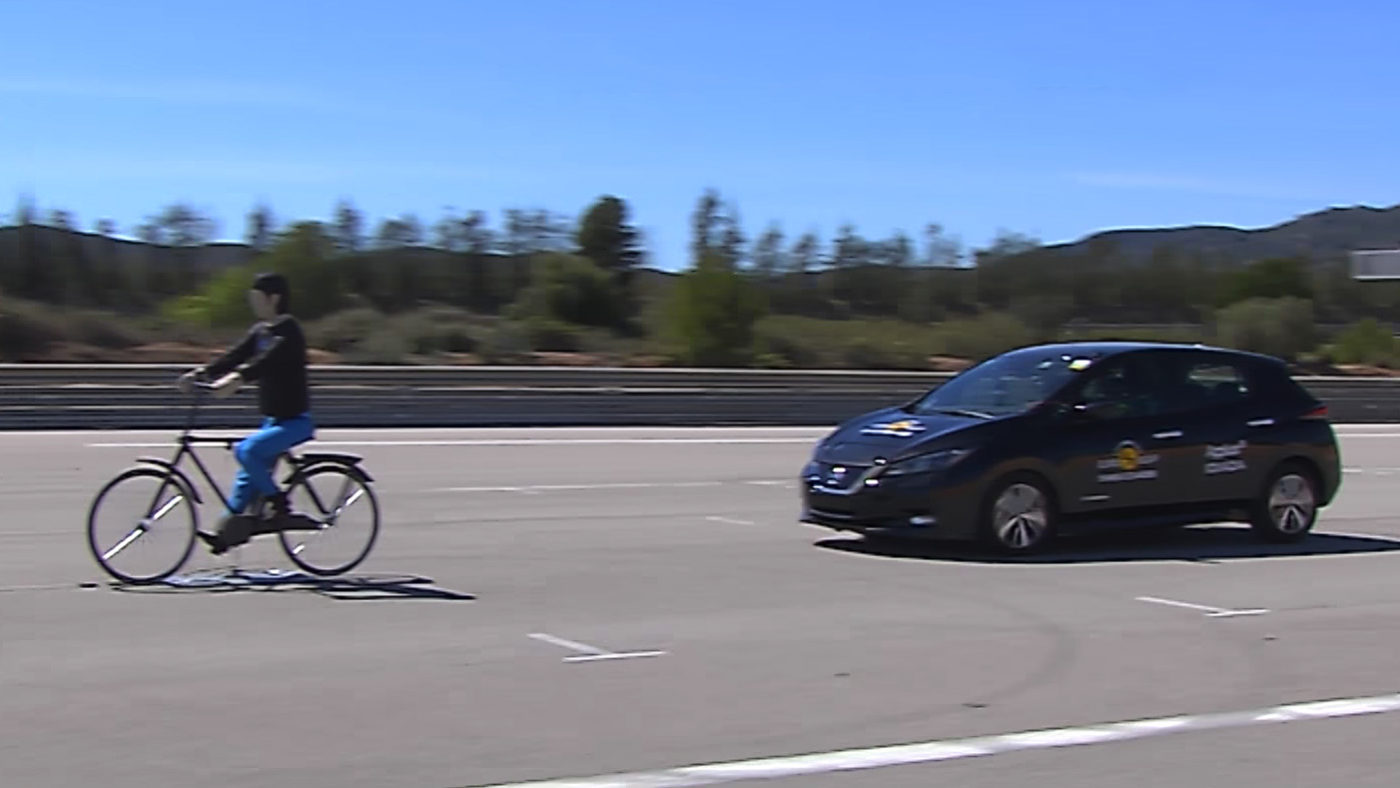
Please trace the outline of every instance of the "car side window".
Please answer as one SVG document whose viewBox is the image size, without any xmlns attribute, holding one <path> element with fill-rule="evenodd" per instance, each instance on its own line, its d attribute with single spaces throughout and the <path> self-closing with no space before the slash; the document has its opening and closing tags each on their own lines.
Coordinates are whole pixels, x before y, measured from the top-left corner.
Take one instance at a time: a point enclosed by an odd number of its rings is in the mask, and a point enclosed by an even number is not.
<svg viewBox="0 0 1400 788">
<path fill-rule="evenodd" d="M 1169 393 L 1167 399 L 1173 412 L 1196 410 L 1212 410 L 1246 402 L 1255 395 L 1247 370 L 1240 364 L 1217 358 L 1190 358 L 1182 364 L 1174 381 L 1168 383 L 1165 388 Z"/>
<path fill-rule="evenodd" d="M 1081 389 L 1077 400 L 1088 407 L 1097 420 L 1122 420 L 1154 415 L 1160 411 L 1160 405 L 1153 381 L 1142 367 L 1132 367 L 1122 364 L 1116 364 L 1087 381 Z"/>
</svg>

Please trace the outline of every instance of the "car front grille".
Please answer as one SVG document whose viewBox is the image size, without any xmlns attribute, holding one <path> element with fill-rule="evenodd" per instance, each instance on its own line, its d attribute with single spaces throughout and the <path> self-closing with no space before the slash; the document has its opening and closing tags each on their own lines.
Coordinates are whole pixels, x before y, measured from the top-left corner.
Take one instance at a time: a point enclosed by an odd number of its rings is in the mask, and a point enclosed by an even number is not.
<svg viewBox="0 0 1400 788">
<path fill-rule="evenodd" d="M 841 463 L 817 462 L 813 473 L 808 476 L 807 480 L 815 489 L 831 492 L 848 493 L 854 490 L 864 482 L 873 466 Z"/>
</svg>

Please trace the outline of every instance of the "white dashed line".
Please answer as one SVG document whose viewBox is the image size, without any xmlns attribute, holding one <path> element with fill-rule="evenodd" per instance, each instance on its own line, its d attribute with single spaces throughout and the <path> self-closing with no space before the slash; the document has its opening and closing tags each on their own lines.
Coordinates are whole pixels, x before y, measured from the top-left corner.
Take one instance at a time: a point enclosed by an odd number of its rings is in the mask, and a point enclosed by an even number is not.
<svg viewBox="0 0 1400 788">
<path fill-rule="evenodd" d="M 678 482 L 613 482 L 566 484 L 534 485 L 472 486 L 435 488 L 428 492 L 442 493 L 518 492 L 522 493 L 624 489 L 681 488 L 698 488 L 722 486 L 728 484 L 765 485 L 769 486 L 783 484 L 779 482 L 676 481 Z"/>
<path fill-rule="evenodd" d="M 1271 611 L 1264 609 L 1230 609 L 1154 597 L 1138 596 L 1138 601 L 1190 609 L 1205 612 L 1208 617 L 1226 617 L 1250 615 L 1262 615 Z"/>
<path fill-rule="evenodd" d="M 666 651 L 654 650 L 644 651 L 614 652 L 544 633 L 532 633 L 528 637 L 581 653 L 577 655 L 563 658 L 564 662 L 584 662 L 629 659 L 665 655 Z"/>
<path fill-rule="evenodd" d="M 726 437 L 722 438 L 598 438 L 482 439 L 380 439 L 315 441 L 300 448 L 311 451 L 319 447 L 472 447 L 599 445 L 675 445 L 698 444 L 812 444 L 816 438 L 763 437 L 759 438 Z M 89 448 L 169 448 L 174 445 L 171 440 L 155 442 L 94 442 L 85 444 Z"/>
<path fill-rule="evenodd" d="M 745 526 L 751 526 L 757 524 L 751 521 L 731 518 L 720 516 L 709 516 L 705 518 L 708 521 Z"/>
<path fill-rule="evenodd" d="M 1158 718 L 1045 730 L 1017 732 L 997 735 L 684 766 L 664 770 L 497 784 L 485 788 L 681 788 L 745 780 L 769 779 L 985 757 L 1027 750 L 1094 745 L 1172 734 L 1331 718 L 1400 712 L 1400 694 L 1299 703 L 1248 711 Z"/>
</svg>

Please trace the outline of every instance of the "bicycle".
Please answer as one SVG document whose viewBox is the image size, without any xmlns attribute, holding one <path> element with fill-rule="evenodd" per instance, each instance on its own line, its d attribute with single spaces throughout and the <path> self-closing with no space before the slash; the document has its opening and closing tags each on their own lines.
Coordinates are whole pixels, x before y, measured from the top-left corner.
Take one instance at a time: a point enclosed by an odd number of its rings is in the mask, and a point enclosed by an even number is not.
<svg viewBox="0 0 1400 788">
<path fill-rule="evenodd" d="M 243 437 L 195 433 L 194 427 L 203 393 L 211 390 L 213 385 L 199 381 L 185 427 L 176 439 L 177 451 L 171 459 L 144 456 L 106 483 L 95 496 L 88 511 L 87 538 L 89 549 L 99 565 L 111 576 L 130 585 L 160 582 L 182 568 L 193 551 L 199 531 L 199 510 L 204 500 L 188 474 L 179 465 L 188 455 L 227 511 L 228 499 L 195 448 L 201 445 L 223 445 L 230 453 Z M 328 452 L 300 452 L 294 449 L 279 454 L 272 467 L 274 475 L 284 462 L 290 469 L 281 483 L 293 512 L 292 519 L 303 525 L 276 529 L 284 553 L 299 568 L 317 576 L 335 576 L 355 568 L 367 557 L 376 542 L 379 530 L 380 510 L 371 475 L 363 468 L 360 455 Z M 341 519 L 349 507 L 363 498 L 369 502 L 368 539 L 348 560 L 325 567 L 306 555 L 315 549 L 310 545 L 330 532 L 343 533 Z M 99 514 L 105 512 L 103 504 L 147 481 L 159 485 L 133 527 L 129 517 L 116 533 L 124 535 L 108 548 L 99 547 Z M 134 547 L 139 551 L 142 543 L 169 535 L 174 539 L 173 561 L 160 564 L 167 567 L 152 573 L 137 573 L 118 568 L 112 560 Z M 344 478 L 334 509 L 327 509 L 311 482 L 314 477 L 330 475 Z M 172 514 L 183 502 L 189 527 L 155 528 L 157 522 Z M 252 513 L 259 518 L 267 516 L 271 505 L 260 497 Z M 297 494 L 304 491 L 320 516 L 308 514 L 311 510 L 297 503 Z M 297 533 L 310 533 L 304 541 L 298 541 Z M 165 498 L 166 490 L 174 490 L 168 502 Z"/>
</svg>

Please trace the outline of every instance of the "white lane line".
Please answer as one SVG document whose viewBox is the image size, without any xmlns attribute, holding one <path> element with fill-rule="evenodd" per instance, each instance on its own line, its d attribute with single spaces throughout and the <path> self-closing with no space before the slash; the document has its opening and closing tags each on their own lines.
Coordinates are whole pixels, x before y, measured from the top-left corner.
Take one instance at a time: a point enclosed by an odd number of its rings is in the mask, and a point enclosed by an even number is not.
<svg viewBox="0 0 1400 788">
<path fill-rule="evenodd" d="M 430 492 L 476 493 L 481 492 L 518 492 L 527 493 L 559 491 L 664 488 L 689 488 L 722 486 L 725 482 L 715 481 L 698 481 L 694 482 L 633 482 L 539 485 L 452 487 L 431 489 Z"/>
<path fill-rule="evenodd" d="M 392 439 L 328 440 L 305 444 L 302 450 L 312 450 L 318 447 L 372 447 L 376 446 L 419 447 L 444 446 L 469 447 L 603 445 L 629 445 L 750 444 L 812 444 L 817 438 L 798 438 L 768 437 L 752 438 L 735 437 L 731 438 L 585 438 L 491 439 Z M 86 444 L 86 448 L 170 448 L 173 441 L 146 442 L 91 442 Z"/>
<path fill-rule="evenodd" d="M 665 655 L 665 651 L 656 650 L 642 651 L 614 652 L 544 633 L 531 633 L 529 637 L 574 651 L 580 652 L 580 654 L 563 658 L 564 662 L 586 662 L 638 658 Z"/>
<path fill-rule="evenodd" d="M 754 481 L 730 482 L 711 480 L 710 481 L 666 482 L 607 482 L 570 484 L 524 485 L 470 486 L 431 488 L 427 492 L 442 493 L 520 492 L 525 493 L 560 491 L 605 490 L 614 489 L 683 488 L 699 488 L 723 486 L 727 484 L 736 484 L 770 486 L 781 486 L 788 483 L 780 481 Z"/>
<path fill-rule="evenodd" d="M 1205 612 L 1208 617 L 1227 617 L 1247 615 L 1262 615 L 1271 611 L 1264 609 L 1230 609 L 1173 600 L 1146 596 L 1140 596 L 1135 599 L 1139 601 L 1189 609 Z"/>
<path fill-rule="evenodd" d="M 720 516 L 707 516 L 705 519 L 709 521 L 730 524 L 745 526 L 750 526 L 757 524 L 751 521 L 750 521 L 731 518 Z"/>
<path fill-rule="evenodd" d="M 1400 694 L 1307 702 L 1246 711 L 1168 717 L 966 738 L 682 766 L 663 770 L 496 784 L 480 788 L 683 788 L 744 780 L 770 779 L 985 757 L 1027 750 L 1094 745 L 1180 733 L 1353 716 L 1400 712 Z"/>
<path fill-rule="evenodd" d="M 529 637 L 558 646 L 586 654 L 595 655 L 610 653 L 602 649 L 574 641 L 561 638 L 545 633 L 531 633 Z"/>
</svg>

